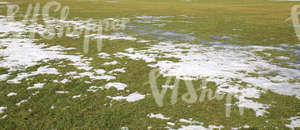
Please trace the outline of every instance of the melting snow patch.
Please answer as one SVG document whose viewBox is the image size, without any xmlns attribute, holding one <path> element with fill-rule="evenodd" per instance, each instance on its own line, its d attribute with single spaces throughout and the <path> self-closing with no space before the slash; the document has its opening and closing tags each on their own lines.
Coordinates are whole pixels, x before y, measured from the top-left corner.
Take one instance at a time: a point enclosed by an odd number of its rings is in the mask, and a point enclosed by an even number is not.
<svg viewBox="0 0 300 130">
<path fill-rule="evenodd" d="M 204 124 L 199 122 L 197 121 L 193 121 L 191 118 L 190 120 L 184 119 L 180 119 L 179 122 L 193 124 Z"/>
<path fill-rule="evenodd" d="M 219 129 L 223 129 L 224 127 L 225 126 L 221 126 L 209 125 L 207 129 L 206 127 L 199 125 L 191 125 L 187 126 L 183 126 L 177 130 L 210 130 Z"/>
<path fill-rule="evenodd" d="M 68 94 L 70 92 L 68 91 L 56 91 L 57 94 Z"/>
<path fill-rule="evenodd" d="M 156 118 L 165 120 L 169 120 L 170 118 L 171 117 L 166 117 L 162 114 L 155 114 L 151 113 L 147 115 L 149 118 Z"/>
<path fill-rule="evenodd" d="M 8 80 L 6 79 L 10 76 L 7 74 L 4 74 L 0 75 L 0 81 Z"/>
<path fill-rule="evenodd" d="M 36 83 L 38 84 L 34 84 L 34 86 L 30 87 L 27 88 L 27 90 L 33 89 L 44 88 L 42 87 L 46 84 L 44 83 Z"/>
<path fill-rule="evenodd" d="M 9 83 L 20 83 L 20 81 L 24 79 L 29 77 L 34 76 L 41 74 L 53 74 L 57 75 L 60 73 L 56 70 L 58 69 L 52 68 L 48 68 L 48 66 L 46 66 L 38 68 L 38 70 L 30 73 L 19 73 L 14 79 L 6 81 Z"/>
<path fill-rule="evenodd" d="M 256 102 L 247 98 L 259 98 L 260 93 L 265 92 L 265 89 L 281 94 L 288 95 L 296 95 L 297 98 L 300 98 L 300 82 L 295 82 L 293 83 L 288 81 L 299 79 L 300 75 L 300 70 L 281 67 L 270 63 L 257 55 L 256 51 L 261 51 L 268 49 L 285 50 L 280 47 L 258 46 L 242 46 L 228 45 L 221 43 L 208 45 L 196 44 L 198 45 L 185 43 L 177 44 L 170 42 L 159 42 L 160 43 L 151 46 L 143 50 L 126 49 L 124 52 L 120 52 L 113 54 L 117 57 L 127 57 L 134 60 L 143 60 L 149 63 L 148 66 L 159 69 L 160 73 L 165 77 L 174 77 L 185 80 L 196 80 L 204 78 L 208 81 L 212 81 L 218 84 L 217 92 L 225 92 L 235 94 L 235 97 L 241 100 L 237 105 L 253 109 L 257 112 L 257 116 L 263 115 L 269 106 L 267 105 Z M 275 79 L 282 79 L 278 82 L 273 82 L 274 76 L 267 74 L 272 73 L 277 74 Z M 166 59 L 169 58 L 174 58 L 178 61 L 160 60 L 158 59 Z M 248 83 L 247 87 L 239 85 L 243 82 Z M 250 76 L 251 73 L 257 74 L 258 77 Z M 234 79 L 240 80 L 237 83 Z M 262 90 L 257 88 L 264 88 Z"/>
<path fill-rule="evenodd" d="M 290 124 L 286 124 L 286 126 L 294 130 L 296 128 L 300 128 L 300 116 L 295 116 L 297 117 L 292 117 L 288 119 L 292 122 Z"/>
<path fill-rule="evenodd" d="M 166 123 L 169 125 L 174 126 L 175 124 L 176 123 L 168 122 Z"/>
<path fill-rule="evenodd" d="M 99 89 L 103 90 L 104 88 L 100 86 L 101 87 L 96 86 L 92 86 L 88 88 L 90 89 L 86 90 L 90 92 L 95 92 L 99 90 Z"/>
<path fill-rule="evenodd" d="M 110 54 L 102 52 L 100 53 L 98 53 L 99 58 L 106 59 L 110 58 Z"/>
<path fill-rule="evenodd" d="M 0 119 L 4 119 L 8 117 L 8 115 L 5 115 L 0 118 Z"/>
<path fill-rule="evenodd" d="M 17 106 L 19 106 L 24 103 L 28 101 L 28 99 L 24 99 L 24 100 L 19 101 L 21 102 L 16 103 Z"/>
<path fill-rule="evenodd" d="M 72 99 L 79 98 L 83 95 L 76 95 L 71 98 L 74 98 Z"/>
<path fill-rule="evenodd" d="M 167 88 L 172 89 L 176 86 L 172 85 L 162 85 L 163 88 Z"/>
<path fill-rule="evenodd" d="M 114 82 L 110 82 L 112 83 L 107 83 L 105 86 L 106 89 L 110 89 L 112 87 L 116 88 L 118 90 L 123 90 L 128 86 L 126 84 L 122 83 Z"/>
<path fill-rule="evenodd" d="M 289 60 L 291 58 L 283 56 L 279 56 L 275 58 L 278 58 L 276 59 L 285 60 Z"/>
<path fill-rule="evenodd" d="M 17 95 L 17 93 L 13 92 L 9 92 L 11 93 L 7 94 L 8 97 Z"/>
<path fill-rule="evenodd" d="M 125 68 L 118 68 L 113 70 L 112 70 L 108 72 L 109 74 L 118 73 L 125 73 L 125 71 L 126 73 Z"/>
<path fill-rule="evenodd" d="M 115 65 L 119 63 L 117 61 L 113 61 L 111 62 L 106 62 L 102 65 Z"/>
<path fill-rule="evenodd" d="M 118 96 L 114 97 L 108 96 L 107 97 L 112 99 L 115 100 L 123 100 L 123 99 L 129 102 L 133 102 L 144 99 L 145 97 L 146 96 L 138 93 L 138 92 L 134 92 L 136 93 L 133 93 L 129 95 L 124 97 L 125 96 Z"/>
<path fill-rule="evenodd" d="M 98 74 L 100 74 L 100 75 L 105 73 L 106 71 L 103 69 L 97 69 L 94 71 Z"/>
<path fill-rule="evenodd" d="M 70 81 L 68 79 L 64 79 L 61 81 L 60 82 L 64 84 Z"/>
<path fill-rule="evenodd" d="M 7 107 L 0 106 L 0 114 L 4 112 L 5 109 L 7 109 Z"/>
</svg>

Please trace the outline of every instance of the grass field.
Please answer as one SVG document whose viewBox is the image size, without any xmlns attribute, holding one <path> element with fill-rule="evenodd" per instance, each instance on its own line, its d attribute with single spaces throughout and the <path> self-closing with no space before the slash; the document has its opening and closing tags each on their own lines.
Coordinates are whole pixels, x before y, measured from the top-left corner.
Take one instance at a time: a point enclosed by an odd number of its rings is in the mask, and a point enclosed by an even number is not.
<svg viewBox="0 0 300 130">
<path fill-rule="evenodd" d="M 43 6 L 50 3 L 46 0 L 1 0 L 0 5 L 0 129 L 7 129 L 156 129 L 186 129 L 190 130 L 215 129 L 300 129 L 300 44 L 294 29 L 290 9 L 299 2 L 256 0 L 65 0 L 55 1 L 63 7 L 69 7 L 69 14 L 67 19 L 56 21 L 44 20 L 41 13 Z M 38 3 L 41 7 L 36 23 L 25 21 L 24 17 L 30 5 L 34 6 Z M 8 5 L 17 4 L 19 8 L 14 21 L 7 21 Z M 108 24 L 102 23 L 103 33 L 99 34 L 94 30 L 86 34 L 86 30 L 93 24 L 99 24 L 99 20 L 107 20 Z M 112 29 L 106 26 L 113 27 L 113 22 L 120 23 L 126 18 L 124 29 Z M 56 12 L 52 6 L 50 13 L 52 17 L 59 18 L 61 9 Z M 42 35 L 44 29 L 46 33 L 52 32 L 48 28 L 54 28 L 54 36 L 49 38 Z M 99 49 L 98 38 L 101 37 L 103 48 Z M 89 46 L 83 42 L 90 37 Z M 58 34 L 60 28 L 63 28 L 62 35 Z M 74 33 L 76 26 L 80 33 Z M 32 39 L 32 31 L 37 34 Z"/>
</svg>

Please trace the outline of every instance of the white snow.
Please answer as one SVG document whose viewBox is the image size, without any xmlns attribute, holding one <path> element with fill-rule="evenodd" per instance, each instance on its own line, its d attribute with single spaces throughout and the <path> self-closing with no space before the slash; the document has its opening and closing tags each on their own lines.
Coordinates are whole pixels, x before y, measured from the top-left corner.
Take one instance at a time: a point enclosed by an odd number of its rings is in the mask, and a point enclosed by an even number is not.
<svg viewBox="0 0 300 130">
<path fill-rule="evenodd" d="M 116 61 L 112 61 L 110 62 L 106 62 L 102 65 L 115 65 L 119 63 Z"/>
<path fill-rule="evenodd" d="M 117 57 L 127 57 L 134 60 L 143 60 L 148 63 L 148 66 L 159 69 L 159 72 L 165 77 L 174 77 L 185 80 L 196 80 L 205 78 L 209 81 L 216 82 L 218 86 L 217 91 L 220 93 L 225 92 L 235 94 L 235 97 L 241 100 L 236 105 L 254 109 L 258 117 L 264 114 L 269 106 L 268 105 L 259 103 L 245 98 L 259 98 L 259 94 L 266 92 L 266 90 L 270 90 L 276 93 L 286 95 L 296 95 L 296 97 L 300 98 L 300 83 L 298 82 L 291 83 L 289 80 L 299 79 L 300 75 L 300 70 L 296 69 L 286 68 L 272 64 L 255 53 L 258 51 L 262 51 L 266 49 L 285 50 L 280 47 L 258 46 L 242 46 L 228 45 L 221 43 L 215 43 L 211 45 L 199 44 L 178 43 L 166 42 L 159 42 L 158 44 L 154 44 L 143 50 L 127 49 L 123 52 L 120 52 L 113 54 Z M 166 60 L 156 60 L 159 59 L 164 59 L 166 58 L 173 58 L 178 59 L 178 62 Z M 247 87 L 239 85 L 241 82 L 245 82 L 249 84 Z M 270 75 L 266 75 L 270 73 L 277 73 L 276 78 Z M 254 77 L 248 74 L 253 73 L 258 75 L 258 77 Z M 274 79 L 279 80 L 279 82 L 273 82 Z M 238 78 L 238 82 L 232 80 Z M 263 87 L 263 90 L 258 89 Z"/>
<path fill-rule="evenodd" d="M 105 86 L 106 89 L 110 89 L 112 87 L 116 88 L 118 90 L 123 90 L 128 86 L 126 84 L 117 82 L 109 82 L 111 83 L 107 83 Z"/>
<path fill-rule="evenodd" d="M 28 73 L 22 72 L 24 73 L 19 73 L 16 78 L 6 81 L 9 83 L 20 83 L 21 81 L 22 80 L 32 76 L 35 76 L 41 74 L 53 74 L 57 75 L 60 73 L 56 70 L 58 69 L 52 68 L 48 68 L 48 66 L 45 66 L 38 68 L 36 71 Z"/>
<path fill-rule="evenodd" d="M 91 86 L 91 88 L 90 86 L 88 90 L 87 88 L 87 91 L 92 92 L 96 92 L 100 89 L 103 90 L 104 89 L 101 85 L 100 87 L 98 86 Z"/>
<path fill-rule="evenodd" d="M 105 59 L 109 59 L 110 58 L 110 54 L 102 52 L 100 53 L 98 53 L 99 58 Z"/>
<path fill-rule="evenodd" d="M 24 103 L 28 101 L 28 99 L 24 99 L 24 100 L 19 101 L 21 102 L 16 103 L 17 106 L 19 106 Z"/>
<path fill-rule="evenodd" d="M 64 84 L 71 81 L 67 80 L 69 79 L 64 79 L 61 81 L 60 82 Z"/>
<path fill-rule="evenodd" d="M 0 81 L 3 81 L 8 79 L 9 75 L 10 74 L 3 74 L 1 75 L 0 76 Z"/>
<path fill-rule="evenodd" d="M 145 95 L 143 95 L 137 92 L 133 93 L 129 95 L 124 97 L 125 96 L 118 96 L 114 97 L 108 96 L 108 98 L 110 98 L 114 100 L 123 100 L 123 99 L 129 102 L 133 102 L 144 99 L 145 97 Z"/>
<path fill-rule="evenodd" d="M 7 109 L 7 107 L 0 106 L 0 114 L 4 112 L 5 109 Z"/>
<path fill-rule="evenodd" d="M 46 84 L 44 83 L 36 83 L 38 84 L 34 84 L 34 86 L 30 87 L 27 88 L 27 90 L 33 89 L 44 88 L 42 87 Z"/>
<path fill-rule="evenodd" d="M 292 122 L 289 124 L 287 124 L 285 125 L 293 130 L 296 128 L 300 128 L 300 116 L 294 116 L 296 117 L 292 117 L 288 119 Z"/>
<path fill-rule="evenodd" d="M 162 114 L 158 113 L 160 114 L 149 113 L 151 114 L 146 115 L 150 118 L 157 118 L 158 119 L 167 120 L 172 119 L 170 117 L 166 117 Z"/>
<path fill-rule="evenodd" d="M 70 92 L 68 91 L 56 91 L 57 94 L 68 94 Z"/>
<path fill-rule="evenodd" d="M 11 93 L 7 94 L 8 97 L 12 96 L 16 96 L 18 94 L 14 92 L 9 92 Z"/>
<path fill-rule="evenodd" d="M 125 68 L 116 68 L 118 69 L 114 69 L 108 72 L 109 74 L 118 73 L 125 73 L 125 71 L 126 73 Z"/>
<path fill-rule="evenodd" d="M 219 130 L 224 128 L 224 126 L 221 126 L 209 125 L 208 128 L 205 127 L 201 125 L 191 125 L 187 126 L 183 126 L 177 130 L 212 130 L 219 129 Z"/>
<path fill-rule="evenodd" d="M 72 99 L 79 98 L 83 95 L 76 95 L 71 98 L 74 98 Z"/>
<path fill-rule="evenodd" d="M 197 121 L 193 121 L 192 119 L 189 120 L 185 119 L 181 118 L 183 119 L 179 119 L 179 122 L 193 124 L 201 124 L 201 123 Z"/>
</svg>

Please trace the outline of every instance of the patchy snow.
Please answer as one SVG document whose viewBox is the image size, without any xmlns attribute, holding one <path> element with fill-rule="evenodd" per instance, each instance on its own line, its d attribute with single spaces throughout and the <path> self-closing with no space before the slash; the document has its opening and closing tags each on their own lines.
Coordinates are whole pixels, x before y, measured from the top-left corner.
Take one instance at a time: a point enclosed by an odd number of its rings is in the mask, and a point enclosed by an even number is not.
<svg viewBox="0 0 300 130">
<path fill-rule="evenodd" d="M 101 87 L 97 86 L 91 86 L 91 88 L 90 86 L 88 90 L 87 88 L 87 91 L 92 92 L 97 92 L 99 89 L 104 90 L 104 87 L 100 86 Z"/>
<path fill-rule="evenodd" d="M 24 100 L 19 101 L 21 102 L 16 103 L 17 106 L 19 106 L 24 103 L 28 101 L 28 99 L 24 99 Z"/>
<path fill-rule="evenodd" d="M 45 84 L 46 83 L 36 83 L 38 84 L 34 84 L 34 86 L 26 88 L 28 89 L 26 90 L 34 89 L 43 88 Z"/>
<path fill-rule="evenodd" d="M 110 58 L 110 54 L 102 52 L 100 53 L 98 53 L 99 58 L 105 59 L 109 59 Z"/>
<path fill-rule="evenodd" d="M 127 85 L 123 83 L 113 82 L 109 82 L 111 83 L 107 83 L 105 86 L 106 89 L 110 89 L 112 87 L 116 88 L 118 90 L 124 90 L 127 86 Z"/>
<path fill-rule="evenodd" d="M 9 83 L 21 83 L 21 80 L 25 79 L 29 77 L 34 76 L 41 74 L 53 74 L 57 75 L 60 73 L 56 70 L 58 69 L 52 68 L 48 68 L 48 66 L 42 66 L 44 67 L 39 67 L 36 71 L 28 73 L 20 73 L 13 79 L 6 81 Z"/>
<path fill-rule="evenodd" d="M 112 61 L 110 62 L 106 62 L 102 65 L 115 65 L 119 63 L 116 61 Z"/>
<path fill-rule="evenodd" d="M 9 75 L 10 74 L 3 74 L 1 75 L 0 76 L 0 81 L 4 81 L 8 79 Z"/>
<path fill-rule="evenodd" d="M 57 94 L 68 94 L 70 92 L 68 91 L 56 91 Z"/>
<path fill-rule="evenodd" d="M 289 60 L 291 58 L 284 56 L 279 56 L 275 58 L 278 58 L 276 59 L 285 60 Z"/>
<path fill-rule="evenodd" d="M 129 36 L 123 33 L 115 33 L 111 35 L 107 35 L 93 34 L 87 36 L 90 37 L 94 39 L 101 39 L 116 40 L 128 40 L 133 41 L 137 40 L 135 37 Z"/>
<path fill-rule="evenodd" d="M 72 99 L 79 98 L 83 95 L 76 95 L 71 97 L 74 98 Z"/>
<path fill-rule="evenodd" d="M 168 125 L 174 126 L 176 124 L 172 122 L 167 122 Z"/>
<path fill-rule="evenodd" d="M 202 123 L 197 121 L 193 121 L 192 119 L 189 120 L 185 119 L 181 118 L 183 119 L 179 119 L 179 122 L 193 124 L 204 124 Z"/>
<path fill-rule="evenodd" d="M 63 81 L 59 81 L 64 84 L 68 82 L 70 82 L 70 80 L 66 79 L 61 80 Z"/>
<path fill-rule="evenodd" d="M 8 115 L 3 115 L 0 119 L 4 119 L 8 117 Z"/>
<path fill-rule="evenodd" d="M 177 130 L 212 130 L 219 129 L 219 130 L 224 128 L 224 126 L 221 126 L 209 125 L 208 128 L 205 127 L 201 125 L 191 125 L 187 126 L 180 126 L 182 127 Z"/>
<path fill-rule="evenodd" d="M 158 44 L 152 45 L 143 50 L 127 49 L 123 52 L 119 52 L 114 54 L 117 57 L 127 57 L 134 60 L 143 60 L 149 63 L 148 66 L 159 69 L 159 72 L 165 77 L 174 77 L 185 80 L 196 80 L 205 78 L 209 81 L 213 81 L 217 83 L 218 87 L 217 91 L 221 93 L 224 92 L 238 94 L 237 98 L 241 100 L 237 105 L 253 109 L 257 112 L 257 116 L 260 116 L 264 114 L 269 106 L 264 104 L 259 103 L 245 98 L 259 98 L 260 93 L 262 93 L 266 90 L 270 90 L 276 93 L 287 95 L 294 95 L 300 99 L 300 82 L 295 82 L 293 83 L 288 81 L 299 79 L 300 75 L 300 69 L 296 69 L 286 68 L 272 64 L 256 54 L 257 51 L 261 51 L 268 49 L 284 50 L 285 49 L 280 47 L 258 46 L 243 46 L 227 45 L 222 43 L 200 44 L 193 44 L 183 43 L 177 44 L 170 42 L 159 42 Z M 276 74 L 276 79 L 280 79 L 279 83 L 271 80 L 275 77 L 267 74 L 274 73 Z M 249 83 L 246 91 L 244 86 L 239 85 L 243 82 Z M 160 60 L 158 59 L 166 59 L 169 58 L 173 58 L 178 59 L 178 61 Z M 251 73 L 257 74 L 258 77 L 250 76 Z M 234 81 L 238 78 L 238 82 Z M 263 90 L 257 89 L 259 88 L 263 88 Z"/>
<path fill-rule="evenodd" d="M 101 75 L 105 73 L 106 71 L 103 69 L 97 69 L 95 70 L 96 74 L 100 74 Z"/>
<path fill-rule="evenodd" d="M 129 102 L 133 102 L 144 99 L 145 97 L 145 95 L 143 95 L 137 92 L 136 92 L 134 93 L 133 93 L 129 95 L 124 97 L 125 96 L 118 96 L 114 97 L 108 96 L 107 97 L 112 99 L 115 100 L 125 100 Z"/>
<path fill-rule="evenodd" d="M 166 117 L 162 114 L 158 113 L 160 114 L 149 113 L 151 114 L 146 115 L 150 118 L 157 118 L 158 119 L 167 120 L 172 119 L 170 117 Z"/>
<path fill-rule="evenodd" d="M 172 89 L 176 86 L 172 85 L 162 85 L 162 88 L 167 88 Z"/>
<path fill-rule="evenodd" d="M 4 112 L 4 110 L 8 109 L 7 108 L 7 107 L 0 106 L 0 114 Z"/>
<path fill-rule="evenodd" d="M 11 93 L 7 94 L 8 97 L 12 96 L 16 96 L 18 94 L 14 92 L 9 92 Z"/>
<path fill-rule="evenodd" d="M 118 69 L 114 69 L 108 72 L 109 74 L 118 73 L 125 73 L 125 71 L 126 73 L 125 68 L 116 68 Z"/>
<path fill-rule="evenodd" d="M 285 125 L 293 130 L 296 128 L 300 128 L 300 116 L 294 116 L 296 117 L 292 117 L 288 119 L 292 122 L 289 124 L 287 124 Z"/>
</svg>

